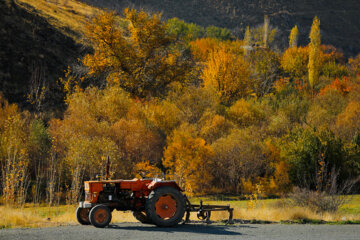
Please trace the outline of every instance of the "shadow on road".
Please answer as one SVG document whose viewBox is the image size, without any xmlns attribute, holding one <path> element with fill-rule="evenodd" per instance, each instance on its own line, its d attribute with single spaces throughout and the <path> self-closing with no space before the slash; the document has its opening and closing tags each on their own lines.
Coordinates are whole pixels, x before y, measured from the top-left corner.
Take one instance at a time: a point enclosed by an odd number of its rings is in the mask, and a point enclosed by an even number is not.
<svg viewBox="0 0 360 240">
<path fill-rule="evenodd" d="M 203 225 L 195 224 L 179 225 L 175 227 L 168 228 L 164 228 L 158 227 L 151 225 L 145 225 L 141 226 L 137 225 L 131 226 L 121 226 L 121 224 L 117 225 L 111 224 L 113 225 L 109 225 L 109 228 L 115 229 L 130 230 L 138 231 L 159 232 L 177 233 L 186 232 L 203 234 L 222 235 L 242 235 L 240 232 L 232 231 L 232 228 L 235 228 L 235 226 Z M 254 227 L 248 226 L 236 226 L 236 228 L 243 227 L 252 228 Z"/>
</svg>

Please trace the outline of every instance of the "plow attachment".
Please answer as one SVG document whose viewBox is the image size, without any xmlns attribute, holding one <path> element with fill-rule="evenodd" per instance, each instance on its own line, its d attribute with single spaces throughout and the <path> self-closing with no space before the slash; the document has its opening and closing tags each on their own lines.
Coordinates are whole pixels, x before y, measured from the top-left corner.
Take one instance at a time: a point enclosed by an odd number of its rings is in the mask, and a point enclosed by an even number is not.
<svg viewBox="0 0 360 240">
<path fill-rule="evenodd" d="M 230 208 L 230 205 L 215 205 L 203 204 L 202 200 L 200 200 L 200 204 L 191 204 L 187 197 L 186 199 L 186 213 L 185 220 L 182 224 L 189 223 L 190 221 L 190 213 L 193 212 L 197 212 L 197 216 L 199 220 L 202 220 L 209 224 L 211 223 L 210 219 L 211 215 L 211 212 L 216 211 L 228 211 L 229 213 L 229 217 L 226 223 L 229 224 L 233 224 L 233 208 Z"/>
</svg>

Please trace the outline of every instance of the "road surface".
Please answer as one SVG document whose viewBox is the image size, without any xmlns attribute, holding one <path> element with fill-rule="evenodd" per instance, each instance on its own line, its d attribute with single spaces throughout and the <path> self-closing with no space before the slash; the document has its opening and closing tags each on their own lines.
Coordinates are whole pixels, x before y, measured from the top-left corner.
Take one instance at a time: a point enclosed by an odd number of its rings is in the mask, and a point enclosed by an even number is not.
<svg viewBox="0 0 360 240">
<path fill-rule="evenodd" d="M 159 228 L 152 225 L 146 225 L 138 223 L 119 223 L 117 224 L 111 224 L 108 228 L 100 229 L 90 226 L 82 226 L 78 225 L 44 228 L 18 229 L 4 229 L 0 230 L 0 240 L 86 240 L 122 239 L 161 240 L 183 240 L 194 239 L 198 240 L 227 239 L 248 240 L 246 239 L 296 240 L 311 239 L 322 240 L 340 240 L 347 239 L 360 240 L 360 225 L 303 225 L 293 224 L 289 225 L 285 224 L 243 224 L 226 226 L 217 224 L 208 225 L 204 224 L 196 224 L 180 225 L 174 228 Z"/>
</svg>

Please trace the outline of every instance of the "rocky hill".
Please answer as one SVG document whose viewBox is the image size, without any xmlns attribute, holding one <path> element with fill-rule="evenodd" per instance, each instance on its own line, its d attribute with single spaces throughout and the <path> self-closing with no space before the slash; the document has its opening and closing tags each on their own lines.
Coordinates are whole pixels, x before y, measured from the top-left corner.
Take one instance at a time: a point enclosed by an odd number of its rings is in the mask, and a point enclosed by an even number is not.
<svg viewBox="0 0 360 240">
<path fill-rule="evenodd" d="M 169 18 L 176 17 L 204 26 L 212 25 L 229 28 L 239 37 L 243 36 L 246 26 L 256 26 L 262 23 L 265 14 L 269 16 L 272 26 L 277 27 L 280 33 L 280 47 L 287 47 L 287 39 L 291 29 L 295 24 L 298 25 L 300 32 L 300 44 L 308 44 L 308 35 L 314 16 L 318 16 L 321 22 L 322 38 L 323 43 L 333 45 L 341 49 L 348 56 L 352 56 L 360 52 L 360 19 L 358 16 L 360 12 L 360 1 L 356 0 L 245 0 L 141 0 L 81 0 L 87 3 L 106 8 L 120 11 L 125 7 L 131 7 L 151 11 L 162 12 L 165 18 Z"/>
</svg>

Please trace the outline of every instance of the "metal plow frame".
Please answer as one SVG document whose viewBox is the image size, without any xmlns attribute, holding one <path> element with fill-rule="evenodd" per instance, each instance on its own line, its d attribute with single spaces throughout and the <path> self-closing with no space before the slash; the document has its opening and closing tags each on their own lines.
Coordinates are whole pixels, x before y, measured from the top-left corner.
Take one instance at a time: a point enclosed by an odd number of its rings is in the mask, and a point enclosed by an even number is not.
<svg viewBox="0 0 360 240">
<path fill-rule="evenodd" d="M 228 211 L 229 213 L 229 217 L 226 223 L 229 224 L 233 224 L 233 208 L 230 208 L 230 205 L 215 205 L 203 204 L 202 200 L 200 200 L 200 204 L 191 204 L 187 197 L 185 197 L 187 206 L 186 207 L 186 213 L 185 220 L 183 224 L 191 222 L 190 219 L 190 213 L 193 212 L 197 212 L 197 215 L 198 219 L 203 220 L 208 224 L 212 223 L 211 222 L 210 220 L 211 214 L 211 212 L 216 211 Z"/>
</svg>

